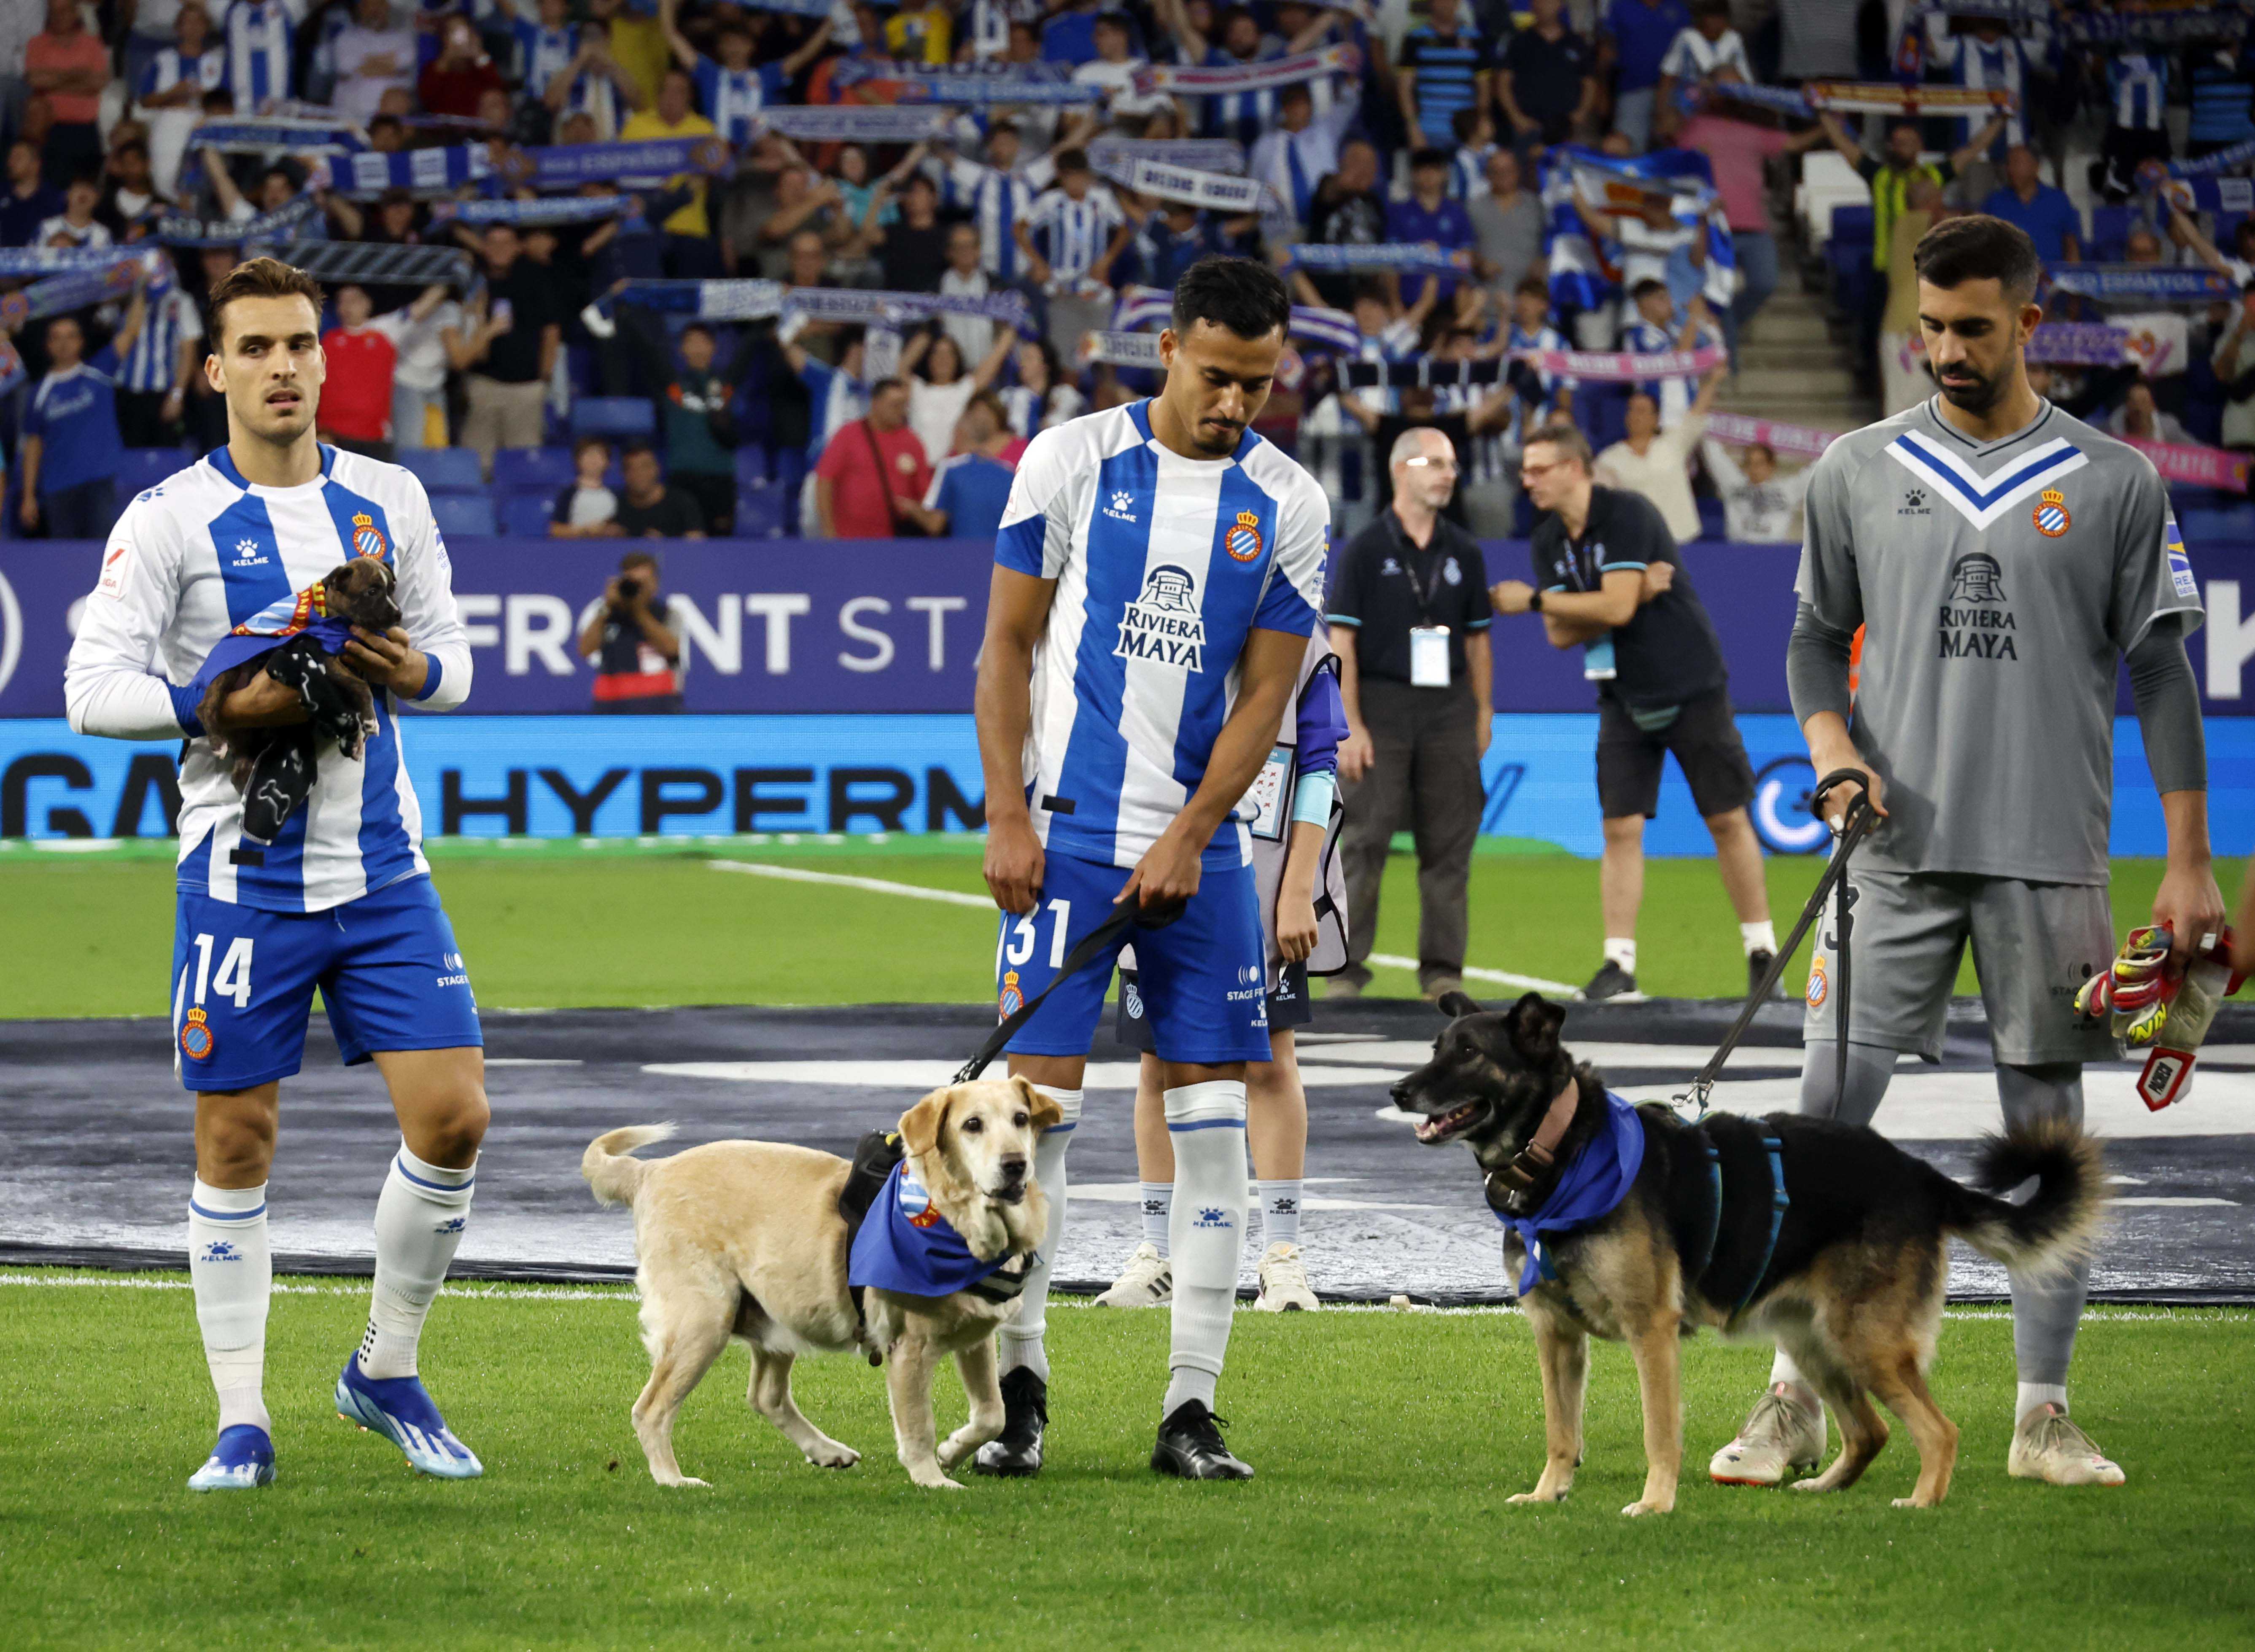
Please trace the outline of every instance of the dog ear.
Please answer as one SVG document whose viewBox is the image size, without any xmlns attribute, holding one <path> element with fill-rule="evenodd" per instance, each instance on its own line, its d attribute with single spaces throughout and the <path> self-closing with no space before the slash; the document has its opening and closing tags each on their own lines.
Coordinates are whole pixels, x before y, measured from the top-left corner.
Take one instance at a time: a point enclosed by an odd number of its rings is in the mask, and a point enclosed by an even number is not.
<svg viewBox="0 0 2255 1652">
<path fill-rule="evenodd" d="M 1480 1012 L 1480 1007 L 1478 1003 L 1460 990 L 1452 990 L 1443 994 L 1437 1001 L 1437 1008 L 1444 1015 L 1453 1019 Z"/>
<path fill-rule="evenodd" d="M 1031 1082 L 1023 1076 L 1014 1074 L 1009 1081 L 1029 1106 L 1033 1125 L 1037 1131 L 1045 1131 L 1063 1122 L 1062 1109 L 1055 1101 L 1035 1088 Z"/>
<path fill-rule="evenodd" d="M 936 1146 L 955 1092 L 951 1086 L 931 1092 L 900 1117 L 898 1126 L 907 1154 L 913 1157 L 930 1153 Z"/>
<path fill-rule="evenodd" d="M 1557 1055 L 1560 1046 L 1559 1032 L 1564 1018 L 1564 1010 L 1535 992 L 1528 992 L 1511 1008 L 1507 1023 L 1513 1047 L 1532 1065 L 1545 1066 Z"/>
</svg>

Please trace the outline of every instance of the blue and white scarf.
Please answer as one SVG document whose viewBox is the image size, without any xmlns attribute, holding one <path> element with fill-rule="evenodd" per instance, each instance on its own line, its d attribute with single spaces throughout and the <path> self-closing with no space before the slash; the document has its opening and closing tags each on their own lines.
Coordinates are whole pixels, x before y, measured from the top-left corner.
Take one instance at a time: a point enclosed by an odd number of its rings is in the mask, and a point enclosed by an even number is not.
<svg viewBox="0 0 2255 1652">
<path fill-rule="evenodd" d="M 948 135 L 952 121 L 946 110 L 923 107 L 844 104 L 829 106 L 769 106 L 756 117 L 756 126 L 800 142 L 915 143 L 942 139 Z"/>
<path fill-rule="evenodd" d="M 849 1284 L 935 1298 L 968 1289 L 1002 1270 L 1012 1259 L 1008 1252 L 985 1262 L 973 1256 L 960 1234 L 945 1221 L 906 1159 L 894 1167 L 854 1236 L 849 1257 Z M 1029 1256 L 1028 1266 L 1039 1260 L 1036 1254 Z"/>
<path fill-rule="evenodd" d="M 2057 290 L 2100 300 L 2134 299 L 2168 304 L 2203 303 L 2213 298 L 2235 297 L 2238 289 L 2229 277 L 2204 269 L 2184 266 L 2129 264 L 2104 265 L 2063 263 L 2048 264 L 2046 276 Z"/>
<path fill-rule="evenodd" d="M 522 228 L 593 222 L 629 214 L 634 205 L 633 197 L 615 194 L 592 197 L 572 196 L 534 200 L 439 200 L 432 203 L 431 215 L 433 222 L 451 220 L 471 225 L 509 224 Z"/>
<path fill-rule="evenodd" d="M 591 180 L 631 178 L 662 178 L 693 172 L 720 176 L 731 169 L 734 160 L 728 144 L 717 136 L 516 149 L 506 152 L 499 170 L 511 183 L 543 189 L 562 189 Z"/>
<path fill-rule="evenodd" d="M 318 113 L 306 116 L 270 116 L 207 122 L 195 127 L 191 142 L 199 149 L 210 148 L 224 152 L 260 152 L 285 150 L 299 153 L 352 153 L 365 147 L 362 133 L 341 116 Z"/>
<path fill-rule="evenodd" d="M 495 167 L 488 150 L 481 144 L 385 152 L 369 150 L 348 156 L 335 167 L 338 186 L 354 195 L 376 195 L 393 187 L 425 193 L 447 193 L 494 175 Z"/>
<path fill-rule="evenodd" d="M 1109 175 L 1109 168 L 1146 160 L 1177 167 L 1211 172 L 1242 174 L 1247 167 L 1245 147 L 1231 139 L 1147 140 L 1106 136 L 1092 143 L 1086 150 L 1092 167 Z"/>
<path fill-rule="evenodd" d="M 1012 290 L 978 297 L 930 293 L 796 287 L 775 281 L 741 279 L 702 281 L 657 280 L 629 281 L 616 294 L 599 301 L 599 306 L 622 304 L 720 321 L 771 319 L 788 309 L 815 320 L 896 327 L 941 315 L 969 316 L 1007 324 L 1022 331 L 1031 324 L 1025 296 Z"/>
<path fill-rule="evenodd" d="M 2036 327 L 2025 351 L 2027 360 L 2043 363 L 2104 366 L 2119 366 L 2125 362 L 2132 337 L 2128 329 L 2101 325 L 2046 323 Z"/>
<path fill-rule="evenodd" d="M 0 317 L 14 326 L 128 297 L 139 276 L 139 259 L 130 259 L 105 269 L 73 271 L 47 277 L 18 292 L 0 297 Z M 134 253 L 154 257 L 144 246 L 131 249 Z"/>
<path fill-rule="evenodd" d="M 1433 243 L 1338 244 L 1304 242 L 1291 248 L 1289 262 L 1293 268 L 1334 272 L 1368 270 L 1390 270 L 1410 275 L 1431 275 L 1460 278 L 1471 272 L 1470 254 L 1464 250 L 1444 251 Z"/>
<path fill-rule="evenodd" d="M 1524 1297 L 1540 1283 L 1557 1278 L 1543 1240 L 1546 1235 L 1570 1233 L 1610 1215 L 1628 1195 L 1640 1169 L 1645 1149 L 1643 1123 L 1634 1107 L 1609 1091 L 1604 1098 L 1607 1116 L 1597 1134 L 1575 1154 L 1535 1214 L 1521 1218 L 1495 1212 L 1498 1221 L 1519 1235 L 1528 1255 L 1515 1289 Z"/>
<path fill-rule="evenodd" d="M 310 192 L 303 193 L 277 208 L 248 220 L 200 219 L 185 214 L 167 214 L 158 220 L 154 238 L 168 245 L 200 248 L 227 248 L 256 241 L 271 241 L 320 213 L 320 205 Z"/>
<path fill-rule="evenodd" d="M 1180 167 L 1142 157 L 1131 159 L 1115 159 L 1099 168 L 1104 175 L 1135 192 L 1233 214 L 1258 214 L 1275 204 L 1272 192 L 1260 180 Z"/>
<path fill-rule="evenodd" d="M 840 63 L 832 74 L 834 86 L 845 87 L 869 80 L 882 80 L 893 86 L 898 103 L 987 104 L 1087 104 L 1100 101 L 1100 89 L 1072 80 L 1050 66 L 936 68 L 920 64 L 854 60 Z"/>
<path fill-rule="evenodd" d="M 1293 55 L 1227 65 L 1195 65 L 1151 64 L 1135 73 L 1135 85 L 1138 93 L 1218 96 L 1275 88 L 1336 74 L 1354 74 L 1360 71 L 1360 53 L 1354 46 L 1340 45 Z"/>
<path fill-rule="evenodd" d="M 0 248 L 0 276 L 38 276 L 102 270 L 139 257 L 147 248 L 138 245 L 98 248 L 19 247 Z"/>
</svg>

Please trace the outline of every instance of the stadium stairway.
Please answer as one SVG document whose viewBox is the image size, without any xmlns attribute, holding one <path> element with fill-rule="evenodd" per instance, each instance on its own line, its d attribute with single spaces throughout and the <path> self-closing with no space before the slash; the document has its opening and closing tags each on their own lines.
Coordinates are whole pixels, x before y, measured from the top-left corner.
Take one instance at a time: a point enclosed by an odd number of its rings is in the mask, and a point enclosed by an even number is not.
<svg viewBox="0 0 2255 1652">
<path fill-rule="evenodd" d="M 1879 417 L 1877 402 L 1858 394 L 1846 343 L 1835 338 L 1823 297 L 1802 287 L 1789 274 L 1741 334 L 1739 370 L 1718 400 L 1721 410 L 1750 416 L 1844 433 Z"/>
</svg>

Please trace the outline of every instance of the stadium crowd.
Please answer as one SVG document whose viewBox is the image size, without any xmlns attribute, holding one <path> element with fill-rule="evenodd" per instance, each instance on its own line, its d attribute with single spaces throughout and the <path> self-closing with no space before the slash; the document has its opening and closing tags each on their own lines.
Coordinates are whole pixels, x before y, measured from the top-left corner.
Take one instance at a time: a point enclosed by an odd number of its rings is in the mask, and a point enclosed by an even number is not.
<svg viewBox="0 0 2255 1652">
<path fill-rule="evenodd" d="M 1795 477 L 1745 420 L 1718 440 L 1710 417 L 1746 328 L 1794 261 L 1779 222 L 1802 166 L 1851 167 L 1870 201 L 1809 216 L 1860 368 L 1893 411 L 1929 391 L 1916 339 L 1907 250 L 1936 219 L 1978 209 L 2020 222 L 2053 263 L 2153 268 L 2055 290 L 2049 394 L 2126 435 L 2255 449 L 2255 236 L 2243 164 L 2255 132 L 2238 8 L 2192 7 L 2174 35 L 2121 33 L 2106 6 L 2055 0 L 27 0 L 0 10 L 0 256 L 9 478 L 7 533 L 99 533 L 124 496 L 224 438 L 223 402 L 202 380 L 200 295 L 249 246 L 357 243 L 326 252 L 328 438 L 415 466 L 455 533 L 880 536 L 992 533 L 1019 452 L 1041 428 L 1150 392 L 1157 296 L 1207 252 L 1259 256 L 1286 268 L 1306 318 L 1267 428 L 1319 474 L 1351 533 L 1386 502 L 1384 453 L 1404 428 L 1436 424 L 1458 448 L 1462 525 L 1486 537 L 1528 530 L 1516 459 L 1525 432 L 1554 416 L 1583 426 L 1606 481 L 1650 496 L 1678 536 L 1797 537 Z M 1898 119 L 1807 94 L 1834 84 L 1893 81 L 1967 94 Z M 1650 377 L 1562 371 L 1566 352 L 1673 358 Z M 15 249 L 94 253 L 146 244 L 141 262 L 43 269 Z M 670 142 L 674 171 L 638 177 L 622 146 Z"/>
</svg>

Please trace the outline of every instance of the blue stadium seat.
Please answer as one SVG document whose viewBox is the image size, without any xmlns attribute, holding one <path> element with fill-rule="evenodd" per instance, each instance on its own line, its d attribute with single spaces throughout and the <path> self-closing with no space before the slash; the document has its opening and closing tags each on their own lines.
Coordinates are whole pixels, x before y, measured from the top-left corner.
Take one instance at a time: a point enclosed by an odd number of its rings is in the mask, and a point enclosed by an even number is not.
<svg viewBox="0 0 2255 1652">
<path fill-rule="evenodd" d="M 491 480 L 495 492 L 505 494 L 515 490 L 547 490 L 548 495 L 573 481 L 574 469 L 571 450 L 565 446 L 531 448 L 503 448 L 496 451 Z"/>
<path fill-rule="evenodd" d="M 2197 549 L 2201 544 L 2224 542 L 2244 542 L 2255 536 L 2255 504 L 2243 503 L 2236 506 L 2204 507 L 2188 505 L 2179 512 L 2181 531 L 2188 546 Z M 2174 495 L 2185 490 L 2171 489 Z"/>
<path fill-rule="evenodd" d="M 615 438 L 650 437 L 656 432 L 655 412 L 650 401 L 635 397 L 586 397 L 575 401 L 571 410 L 571 430 L 573 436 L 594 434 Z"/>
<path fill-rule="evenodd" d="M 748 445 L 736 449 L 734 456 L 734 474 L 740 494 L 749 487 L 764 486 L 769 479 L 768 460 L 765 450 L 758 446 Z"/>
<path fill-rule="evenodd" d="M 432 493 L 430 498 L 438 528 L 444 534 L 464 537 L 491 537 L 496 534 L 496 518 L 494 500 L 487 494 Z"/>
<path fill-rule="evenodd" d="M 2097 205 L 2091 209 L 2091 246 L 2085 255 L 2089 261 L 2099 262 L 2118 262 L 2124 259 L 2127 234 L 2138 213 L 2132 206 Z"/>
<path fill-rule="evenodd" d="M 780 537 L 785 536 L 787 514 L 795 508 L 797 493 L 786 494 L 773 485 L 756 487 L 740 487 L 734 536 L 740 538 Z"/>
<path fill-rule="evenodd" d="M 183 448 L 125 448 L 116 485 L 121 499 L 129 499 L 160 483 L 193 462 L 192 456 Z"/>
<path fill-rule="evenodd" d="M 551 522 L 550 508 L 554 500 L 552 492 L 517 490 L 502 494 L 501 524 L 502 533 L 514 537 L 546 537 Z"/>
<path fill-rule="evenodd" d="M 1722 502 L 1719 499 L 1700 497 L 1694 500 L 1701 522 L 1700 538 L 1720 540 L 1727 537 L 1725 514 Z"/>
<path fill-rule="evenodd" d="M 411 448 L 397 450 L 397 461 L 422 481 L 427 492 L 435 496 L 441 494 L 482 494 L 486 486 L 475 452 L 465 448 Z"/>
<path fill-rule="evenodd" d="M 772 485 L 784 491 L 795 499 L 800 491 L 808 468 L 804 449 L 780 446 L 771 451 L 769 472 Z"/>
</svg>

